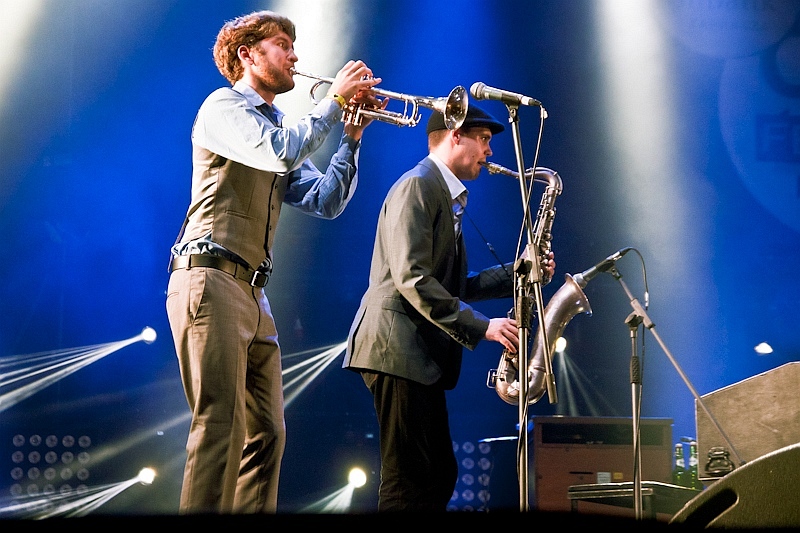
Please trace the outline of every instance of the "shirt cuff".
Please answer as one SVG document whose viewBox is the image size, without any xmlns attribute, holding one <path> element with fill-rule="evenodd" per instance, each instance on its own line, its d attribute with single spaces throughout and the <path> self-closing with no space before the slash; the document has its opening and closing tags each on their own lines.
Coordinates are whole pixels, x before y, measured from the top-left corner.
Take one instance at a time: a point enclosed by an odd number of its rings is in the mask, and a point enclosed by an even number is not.
<svg viewBox="0 0 800 533">
<path fill-rule="evenodd" d="M 361 139 L 357 140 L 350 136 L 345 133 L 343 133 L 342 137 L 341 144 L 346 144 L 354 154 L 357 152 L 361 144 Z"/>
<path fill-rule="evenodd" d="M 341 121 L 343 115 L 343 111 L 338 102 L 330 98 L 324 98 L 316 105 L 316 111 L 321 115 L 333 121 Z"/>
</svg>

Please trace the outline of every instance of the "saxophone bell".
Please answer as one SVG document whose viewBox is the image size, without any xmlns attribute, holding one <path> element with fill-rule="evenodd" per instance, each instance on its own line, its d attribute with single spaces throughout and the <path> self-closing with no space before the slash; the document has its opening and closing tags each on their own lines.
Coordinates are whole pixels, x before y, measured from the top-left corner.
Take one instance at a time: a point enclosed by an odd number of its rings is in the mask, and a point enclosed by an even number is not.
<svg viewBox="0 0 800 533">
<path fill-rule="evenodd" d="M 549 346 L 547 353 L 553 354 L 556 342 L 574 316 L 583 313 L 591 316 L 592 312 L 589 302 L 582 289 L 570 274 L 566 274 L 564 283 L 549 301 L 544 311 L 544 324 Z M 504 349 L 497 369 L 490 370 L 486 385 L 495 388 L 499 397 L 508 404 L 517 405 L 520 400 L 520 375 L 517 356 Z M 538 333 L 532 338 L 531 357 L 528 369 L 528 404 L 533 404 L 539 401 L 546 391 L 546 367 L 544 363 L 545 351 L 541 341 L 541 337 Z"/>
</svg>

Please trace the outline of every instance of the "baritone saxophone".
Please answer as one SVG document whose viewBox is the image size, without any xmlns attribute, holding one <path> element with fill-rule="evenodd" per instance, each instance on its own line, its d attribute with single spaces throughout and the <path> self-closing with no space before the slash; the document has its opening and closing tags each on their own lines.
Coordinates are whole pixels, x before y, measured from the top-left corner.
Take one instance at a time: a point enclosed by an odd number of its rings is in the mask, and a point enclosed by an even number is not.
<svg viewBox="0 0 800 533">
<path fill-rule="evenodd" d="M 547 388 L 545 358 L 549 353 L 551 358 L 557 341 L 572 318 L 581 313 L 591 316 L 592 312 L 589 302 L 581 287 L 570 274 L 566 274 L 564 282 L 549 301 L 543 312 L 543 322 L 548 350 L 542 343 L 542 336 L 539 331 L 532 338 L 531 355 L 527 371 L 528 376 L 528 404 L 533 404 L 540 400 Z M 546 187 L 541 199 L 534 230 L 534 246 L 539 255 L 537 268 L 544 269 L 551 249 L 552 227 L 555 215 L 555 201 L 562 191 L 561 179 L 555 171 L 542 167 L 525 171 L 525 178 L 545 183 Z M 487 386 L 495 389 L 500 398 L 508 404 L 518 405 L 520 401 L 520 376 L 518 356 L 504 349 L 497 368 L 490 370 L 487 380 Z M 519 179 L 519 173 L 487 161 L 484 165 L 490 173 L 501 173 Z"/>
</svg>

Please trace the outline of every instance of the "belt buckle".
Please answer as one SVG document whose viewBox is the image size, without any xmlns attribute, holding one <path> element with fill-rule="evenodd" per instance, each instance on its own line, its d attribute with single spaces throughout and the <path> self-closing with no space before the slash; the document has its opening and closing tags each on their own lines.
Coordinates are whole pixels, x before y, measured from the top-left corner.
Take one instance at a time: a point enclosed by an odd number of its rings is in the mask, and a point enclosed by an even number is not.
<svg viewBox="0 0 800 533">
<path fill-rule="evenodd" d="M 253 274 L 250 284 L 251 286 L 262 287 L 266 286 L 269 280 L 269 275 L 261 271 L 256 270 Z"/>
</svg>

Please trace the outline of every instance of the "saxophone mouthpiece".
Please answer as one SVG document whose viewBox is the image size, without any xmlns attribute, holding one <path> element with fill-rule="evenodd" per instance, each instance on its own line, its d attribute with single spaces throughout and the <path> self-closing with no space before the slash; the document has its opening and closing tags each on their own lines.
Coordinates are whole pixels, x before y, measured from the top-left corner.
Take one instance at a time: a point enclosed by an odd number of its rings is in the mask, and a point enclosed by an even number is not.
<svg viewBox="0 0 800 533">
<path fill-rule="evenodd" d="M 490 174 L 501 174 L 509 176 L 518 179 L 519 174 L 518 173 L 500 165 L 489 161 L 479 163 L 485 167 Z"/>
</svg>

